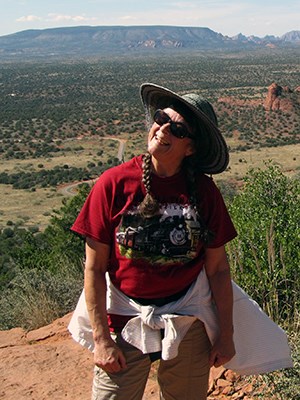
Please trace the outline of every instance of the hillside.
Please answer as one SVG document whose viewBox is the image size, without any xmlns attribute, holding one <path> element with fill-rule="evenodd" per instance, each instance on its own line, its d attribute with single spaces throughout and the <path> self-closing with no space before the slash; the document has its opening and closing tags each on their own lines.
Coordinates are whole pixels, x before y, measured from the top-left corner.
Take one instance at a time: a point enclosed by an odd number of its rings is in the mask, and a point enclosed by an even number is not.
<svg viewBox="0 0 300 400">
<path fill-rule="evenodd" d="M 35 57 L 40 59 L 46 56 L 54 58 L 71 56 L 76 58 L 84 56 L 95 56 L 111 54 L 149 53 L 154 54 L 160 51 L 169 52 L 189 50 L 197 51 L 202 50 L 246 50 L 270 47 L 294 47 L 299 48 L 300 40 L 300 31 L 288 32 L 280 37 L 268 36 L 261 38 L 254 36 L 247 37 L 241 34 L 231 37 L 225 36 L 206 27 L 147 26 L 100 26 L 96 27 L 82 26 L 83 27 L 59 28 L 36 30 L 28 30 L 0 37 L 0 58 L 22 59 Z"/>
</svg>

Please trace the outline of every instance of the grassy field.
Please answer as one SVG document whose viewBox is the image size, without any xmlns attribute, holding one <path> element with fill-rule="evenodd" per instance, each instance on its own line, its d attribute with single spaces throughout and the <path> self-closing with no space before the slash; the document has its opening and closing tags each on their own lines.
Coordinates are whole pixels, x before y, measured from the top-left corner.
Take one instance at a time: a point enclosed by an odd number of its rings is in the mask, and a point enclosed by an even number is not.
<svg viewBox="0 0 300 400">
<path fill-rule="evenodd" d="M 250 168 L 263 168 L 265 161 L 272 160 L 281 167 L 282 171 L 287 175 L 292 176 L 300 172 L 300 144 L 296 144 L 292 145 L 273 147 L 267 147 L 259 149 L 252 149 L 247 151 L 233 152 L 230 159 L 229 169 L 221 175 L 223 179 L 234 178 L 240 180 Z"/>
<path fill-rule="evenodd" d="M 68 140 L 63 146 L 60 153 L 56 153 L 52 158 L 36 158 L 20 160 L 13 159 L 7 160 L 0 159 L 0 172 L 5 171 L 11 173 L 23 170 L 33 171 L 34 170 L 38 170 L 38 166 L 41 164 L 47 169 L 52 169 L 56 166 L 62 166 L 65 164 L 75 167 L 84 167 L 89 161 L 98 162 L 100 159 L 104 162 L 113 155 L 117 155 L 118 147 L 118 143 L 116 140 L 109 138 L 98 138 L 100 139 L 94 137 L 90 138 Z M 97 154 L 98 150 L 103 150 L 103 153 L 100 158 Z M 64 147 L 69 149 L 64 152 Z M 77 149 L 80 146 L 82 150 Z"/>
<path fill-rule="evenodd" d="M 41 230 L 46 226 L 49 221 L 52 210 L 60 207 L 64 196 L 60 187 L 54 188 L 38 188 L 34 191 L 13 189 L 11 185 L 2 185 L 0 193 L 0 228 L 7 226 L 8 220 L 26 227 L 33 226 L 39 226 Z M 17 173 L 20 171 L 37 171 L 42 164 L 45 169 L 50 170 L 57 166 L 69 165 L 71 167 L 84 167 L 90 162 L 106 161 L 108 157 L 117 155 L 118 149 L 118 142 L 114 140 L 99 138 L 99 140 L 94 139 L 75 140 L 66 142 L 69 149 L 73 147 L 75 151 L 61 152 L 60 155 L 50 158 L 43 159 L 37 158 L 22 160 L 0 160 L 0 172 Z M 96 155 L 99 150 L 104 150 L 101 156 Z M 83 149 L 79 151 L 75 149 L 79 144 Z"/>
</svg>

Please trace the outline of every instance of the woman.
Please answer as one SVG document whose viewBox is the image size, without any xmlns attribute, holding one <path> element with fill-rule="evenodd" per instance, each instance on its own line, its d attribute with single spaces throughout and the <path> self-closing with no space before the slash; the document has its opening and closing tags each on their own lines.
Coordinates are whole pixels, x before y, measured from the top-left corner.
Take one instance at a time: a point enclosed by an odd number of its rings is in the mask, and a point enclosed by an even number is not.
<svg viewBox="0 0 300 400">
<path fill-rule="evenodd" d="M 148 152 L 103 173 L 93 188 L 72 229 L 86 238 L 85 298 L 93 334 L 95 370 L 93 389 L 93 399 L 142 399 L 152 360 L 161 358 L 158 375 L 162 399 L 198 400 L 206 398 L 210 365 L 219 366 L 229 361 L 234 355 L 232 308 L 233 298 L 229 267 L 225 252 L 224 245 L 235 237 L 236 233 L 221 196 L 212 179 L 205 174 L 216 174 L 225 170 L 228 164 L 228 150 L 217 125 L 217 119 L 210 103 L 196 94 L 181 96 L 169 90 L 154 84 L 142 84 L 141 95 L 149 125 Z M 212 346 L 205 328 L 209 321 L 202 321 L 200 316 L 205 306 L 194 302 L 204 279 L 208 279 L 207 301 L 215 306 L 218 325 Z M 111 303 L 108 308 L 107 297 Z M 209 300 L 212 293 L 213 303 Z"/>
</svg>

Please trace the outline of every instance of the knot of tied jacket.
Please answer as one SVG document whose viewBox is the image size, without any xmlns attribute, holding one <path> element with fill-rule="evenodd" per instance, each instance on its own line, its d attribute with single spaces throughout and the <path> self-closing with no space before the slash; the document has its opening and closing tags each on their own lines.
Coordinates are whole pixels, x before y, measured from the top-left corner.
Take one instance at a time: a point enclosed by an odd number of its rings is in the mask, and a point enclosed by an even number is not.
<svg viewBox="0 0 300 400">
<path fill-rule="evenodd" d="M 148 306 L 142 306 L 141 308 L 141 312 L 140 317 L 143 323 L 151 328 L 157 330 L 166 328 L 165 327 L 165 323 L 164 318 L 160 315 L 155 315 L 155 307 L 154 307 L 150 305 Z"/>
</svg>

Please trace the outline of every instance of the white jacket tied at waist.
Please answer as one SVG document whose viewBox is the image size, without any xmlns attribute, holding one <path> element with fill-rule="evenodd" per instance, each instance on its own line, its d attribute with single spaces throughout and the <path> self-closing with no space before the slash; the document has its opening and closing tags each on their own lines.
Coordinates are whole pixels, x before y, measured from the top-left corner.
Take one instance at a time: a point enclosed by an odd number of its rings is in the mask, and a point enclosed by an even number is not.
<svg viewBox="0 0 300 400">
<path fill-rule="evenodd" d="M 185 295 L 178 300 L 167 304 L 161 307 L 151 306 L 143 306 L 131 299 L 114 287 L 107 273 L 107 312 L 120 315 L 132 316 L 122 331 L 122 337 L 128 342 L 139 349 L 145 354 L 162 350 L 162 359 L 167 360 L 176 357 L 180 342 L 192 324 L 197 319 L 203 321 L 210 340 L 213 344 L 218 334 L 218 326 L 215 307 L 213 302 L 209 285 L 205 270 L 203 270 Z M 240 374 L 260 374 L 283 368 L 288 368 L 293 366 L 287 339 L 285 332 L 268 317 L 262 310 L 239 286 L 232 282 L 234 299 L 233 311 L 234 333 L 234 341 L 237 354 L 224 366 L 233 370 Z M 82 292 L 68 328 L 74 340 L 93 351 L 94 347 L 92 332 L 85 301 L 84 292 Z M 160 329 L 165 329 L 164 338 L 161 339 Z"/>
</svg>

